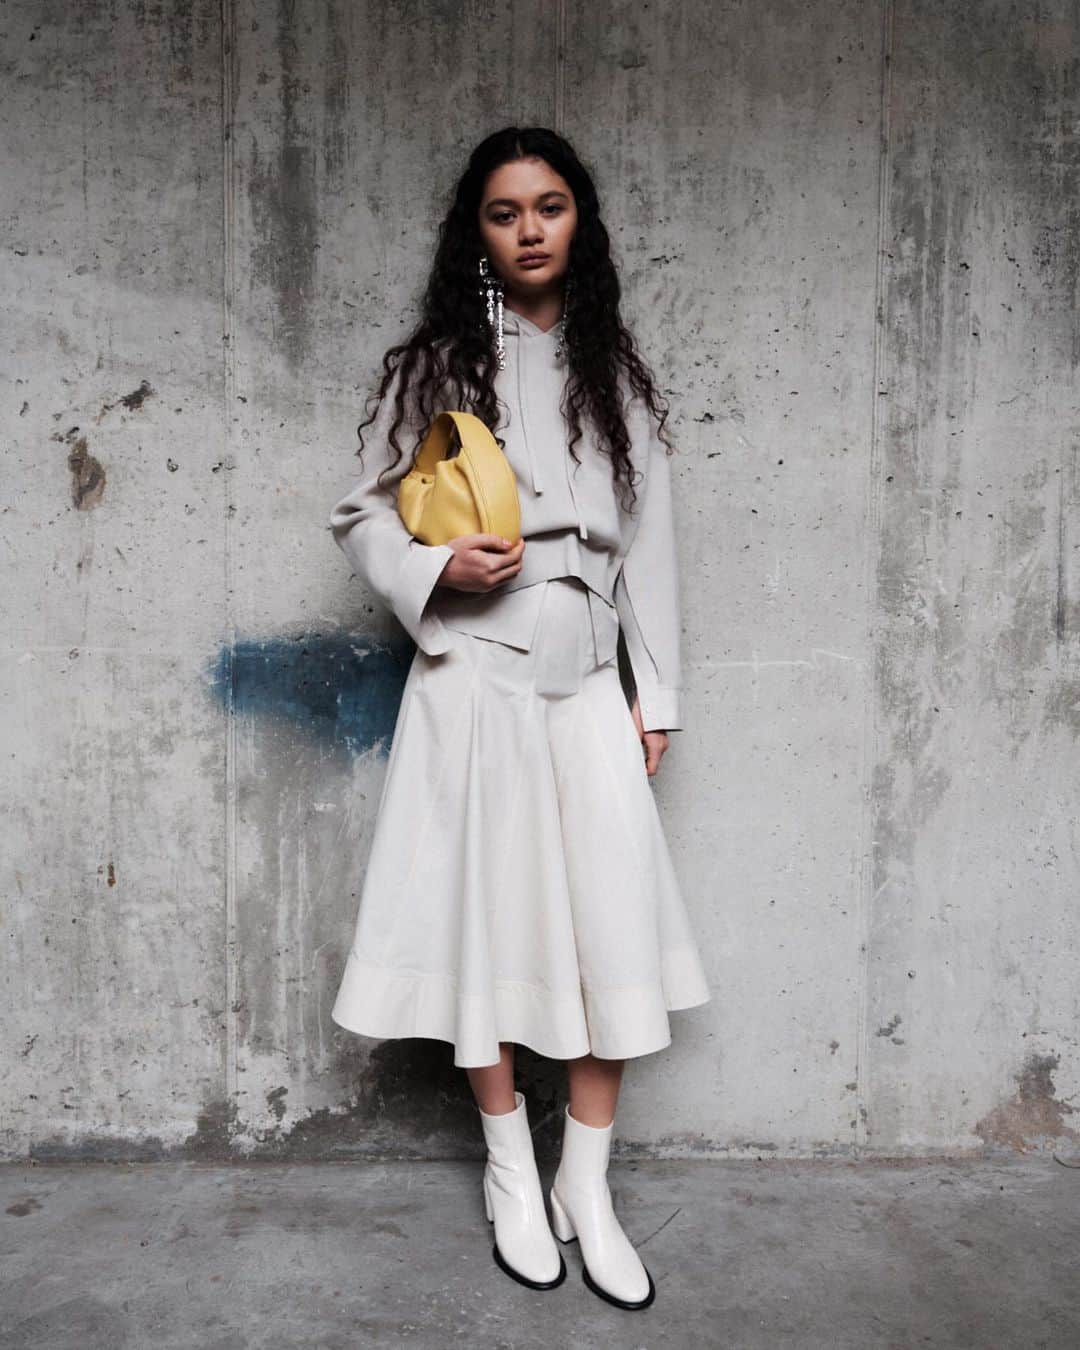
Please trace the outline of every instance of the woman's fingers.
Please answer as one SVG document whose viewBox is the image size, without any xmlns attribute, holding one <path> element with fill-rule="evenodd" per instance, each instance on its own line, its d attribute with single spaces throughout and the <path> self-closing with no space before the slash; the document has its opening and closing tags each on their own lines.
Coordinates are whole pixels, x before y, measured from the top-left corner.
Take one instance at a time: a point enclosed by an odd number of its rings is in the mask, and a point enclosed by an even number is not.
<svg viewBox="0 0 1080 1350">
<path fill-rule="evenodd" d="M 489 586 L 493 587 L 515 575 L 521 570 L 521 560 L 524 549 L 524 539 L 521 539 L 507 551 L 496 554 L 497 560 L 486 574 L 486 579 Z"/>
<path fill-rule="evenodd" d="M 647 774 L 651 777 L 656 773 L 663 755 L 668 747 L 668 737 L 665 731 L 644 731 L 638 695 L 635 694 L 630 710 L 635 729 L 642 746 Z"/>
<path fill-rule="evenodd" d="M 488 587 L 493 588 L 521 571 L 521 564 L 519 562 L 506 567 L 502 567 L 487 576 Z"/>
<path fill-rule="evenodd" d="M 646 770 L 649 776 L 653 776 L 657 771 L 662 757 L 668 746 L 668 738 L 665 732 L 644 732 L 643 741 L 646 763 Z"/>
<path fill-rule="evenodd" d="M 525 545 L 525 539 L 520 537 L 516 543 L 511 543 L 501 536 L 489 533 L 458 536 L 448 541 L 454 551 L 454 558 L 447 563 L 443 583 L 461 590 L 476 592 L 487 592 L 519 572 Z"/>
</svg>

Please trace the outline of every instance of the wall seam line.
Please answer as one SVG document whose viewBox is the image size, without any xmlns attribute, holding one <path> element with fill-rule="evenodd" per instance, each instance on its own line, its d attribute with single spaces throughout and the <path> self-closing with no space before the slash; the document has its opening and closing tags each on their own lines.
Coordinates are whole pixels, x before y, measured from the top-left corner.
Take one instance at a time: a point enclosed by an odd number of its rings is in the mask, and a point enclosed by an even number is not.
<svg viewBox="0 0 1080 1350">
<path fill-rule="evenodd" d="M 236 641 L 234 598 L 234 504 L 232 488 L 233 456 L 233 410 L 236 405 L 236 376 L 233 329 L 235 284 L 235 212 L 233 130 L 236 19 L 233 0 L 220 0 L 221 48 L 222 220 L 223 277 L 222 297 L 223 427 L 224 455 L 223 473 L 225 618 L 228 671 L 226 688 L 225 761 L 225 888 L 226 1061 L 226 1131 L 230 1145 L 234 1136 L 238 1098 L 238 1049 L 237 1026 L 238 984 L 237 955 L 237 812 L 235 659 Z"/>
<path fill-rule="evenodd" d="M 565 110 L 565 44 L 566 22 L 566 0 L 558 0 L 555 24 L 554 83 L 554 98 L 553 129 L 562 135 Z"/>
<path fill-rule="evenodd" d="M 870 939 L 875 899 L 874 882 L 876 877 L 874 791 L 878 737 L 876 660 L 875 651 L 881 514 L 882 398 L 887 393 L 885 325 L 887 294 L 886 262 L 889 221 L 889 186 L 892 142 L 891 111 L 893 37 L 896 0 L 883 0 L 880 57 L 877 229 L 873 313 L 872 396 L 866 512 L 866 545 L 863 570 L 866 662 L 865 669 L 862 768 L 863 793 L 858 885 L 859 915 L 858 985 L 856 995 L 855 1115 L 853 1133 L 853 1152 L 856 1157 L 867 1147 L 869 1110 L 866 1078 L 870 1059 L 869 1003 Z"/>
</svg>

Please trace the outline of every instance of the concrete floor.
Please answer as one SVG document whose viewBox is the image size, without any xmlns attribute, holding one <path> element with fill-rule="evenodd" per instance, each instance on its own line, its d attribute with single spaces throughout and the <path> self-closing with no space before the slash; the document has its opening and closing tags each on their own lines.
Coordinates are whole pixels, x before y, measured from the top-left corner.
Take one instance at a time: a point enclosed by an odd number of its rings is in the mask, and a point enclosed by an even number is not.
<svg viewBox="0 0 1080 1350">
<path fill-rule="evenodd" d="M 505 1277 L 492 1260 L 477 1163 L 13 1165 L 0 1169 L 2 1278 L 0 1345 L 25 1350 L 151 1347 L 155 1350 L 378 1346 L 641 1349 L 661 1346 L 820 1350 L 920 1347 L 1075 1350 L 1080 1344 L 1080 1171 L 1043 1155 L 989 1161 L 613 1163 L 609 1174 L 618 1214 L 654 1275 L 658 1299 L 644 1314 L 621 1311 L 602 1302 L 583 1286 L 578 1244 L 564 1246 L 569 1278 L 554 1292 L 529 1291 Z"/>
</svg>

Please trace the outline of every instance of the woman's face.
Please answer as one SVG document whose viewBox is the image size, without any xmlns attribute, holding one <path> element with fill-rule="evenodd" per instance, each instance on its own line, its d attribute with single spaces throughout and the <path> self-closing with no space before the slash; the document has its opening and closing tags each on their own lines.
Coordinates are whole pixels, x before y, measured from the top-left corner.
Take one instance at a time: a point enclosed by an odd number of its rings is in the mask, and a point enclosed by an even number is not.
<svg viewBox="0 0 1080 1350">
<path fill-rule="evenodd" d="M 544 159 L 533 157 L 506 163 L 488 175 L 481 201 L 477 223 L 492 270 L 503 279 L 508 293 L 532 296 L 561 288 L 569 266 L 570 246 L 577 224 L 577 206 L 570 186 Z M 541 255 L 538 261 L 528 261 L 528 254 Z"/>
</svg>

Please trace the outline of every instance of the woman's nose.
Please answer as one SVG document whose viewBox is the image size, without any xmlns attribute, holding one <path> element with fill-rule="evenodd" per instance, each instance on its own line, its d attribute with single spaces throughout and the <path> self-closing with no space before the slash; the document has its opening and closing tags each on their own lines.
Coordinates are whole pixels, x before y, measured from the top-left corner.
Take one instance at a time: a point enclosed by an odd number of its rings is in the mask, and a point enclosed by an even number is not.
<svg viewBox="0 0 1080 1350">
<path fill-rule="evenodd" d="M 539 220 L 531 221 L 523 219 L 519 236 L 521 243 L 534 243 L 543 240 L 543 230 Z"/>
</svg>

